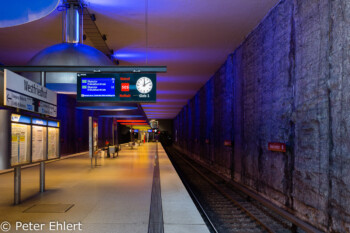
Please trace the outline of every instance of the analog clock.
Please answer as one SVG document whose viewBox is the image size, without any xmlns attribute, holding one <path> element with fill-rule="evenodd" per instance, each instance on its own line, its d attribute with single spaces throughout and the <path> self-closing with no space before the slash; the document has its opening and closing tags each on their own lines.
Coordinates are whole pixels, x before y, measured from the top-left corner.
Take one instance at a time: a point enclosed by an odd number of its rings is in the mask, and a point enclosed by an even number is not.
<svg viewBox="0 0 350 233">
<path fill-rule="evenodd" d="M 147 94 L 148 93 L 152 90 L 153 86 L 153 84 L 150 78 L 146 77 L 141 77 L 137 80 L 136 85 L 136 87 L 139 92 L 143 94 Z"/>
</svg>

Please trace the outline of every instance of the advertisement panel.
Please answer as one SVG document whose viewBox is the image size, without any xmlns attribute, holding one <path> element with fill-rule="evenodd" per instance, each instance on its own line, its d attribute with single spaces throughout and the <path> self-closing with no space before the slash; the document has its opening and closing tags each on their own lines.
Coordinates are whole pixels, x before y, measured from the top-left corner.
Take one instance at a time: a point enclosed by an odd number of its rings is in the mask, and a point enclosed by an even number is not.
<svg viewBox="0 0 350 233">
<path fill-rule="evenodd" d="M 15 165 L 25 164 L 30 162 L 30 140 L 31 130 L 30 125 L 21 124 L 15 123 L 11 123 L 11 166 L 17 166 Z"/>
</svg>

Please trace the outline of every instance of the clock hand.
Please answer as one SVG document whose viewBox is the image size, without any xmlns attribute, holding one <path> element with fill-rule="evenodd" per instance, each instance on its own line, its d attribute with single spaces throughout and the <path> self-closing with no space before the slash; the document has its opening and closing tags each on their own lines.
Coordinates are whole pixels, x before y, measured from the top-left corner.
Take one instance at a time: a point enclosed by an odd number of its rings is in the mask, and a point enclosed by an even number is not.
<svg viewBox="0 0 350 233">
<path fill-rule="evenodd" d="M 145 78 L 144 81 L 144 85 L 142 86 L 145 86 Z"/>
<path fill-rule="evenodd" d="M 144 86 L 150 83 L 152 82 L 149 82 L 144 85 Z"/>
</svg>

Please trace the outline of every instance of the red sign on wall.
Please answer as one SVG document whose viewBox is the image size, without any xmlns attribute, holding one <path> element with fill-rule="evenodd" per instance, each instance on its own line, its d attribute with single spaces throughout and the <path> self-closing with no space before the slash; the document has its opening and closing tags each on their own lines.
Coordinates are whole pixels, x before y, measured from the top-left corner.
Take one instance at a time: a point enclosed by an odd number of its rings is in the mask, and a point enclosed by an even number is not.
<svg viewBox="0 0 350 233">
<path fill-rule="evenodd" d="M 268 149 L 269 151 L 282 152 L 286 152 L 286 144 L 284 143 L 269 142 L 268 145 Z"/>
<path fill-rule="evenodd" d="M 224 142 L 224 146 L 232 146 L 232 142 L 229 140 L 225 140 Z"/>
<path fill-rule="evenodd" d="M 129 85 L 131 84 L 127 83 L 121 83 L 121 91 L 125 91 L 129 92 Z"/>
</svg>

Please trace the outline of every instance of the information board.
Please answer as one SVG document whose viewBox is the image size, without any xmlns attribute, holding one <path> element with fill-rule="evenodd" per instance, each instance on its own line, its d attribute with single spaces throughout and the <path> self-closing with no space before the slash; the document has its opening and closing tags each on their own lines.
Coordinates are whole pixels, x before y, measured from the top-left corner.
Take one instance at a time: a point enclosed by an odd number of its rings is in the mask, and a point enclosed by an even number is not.
<svg viewBox="0 0 350 233">
<path fill-rule="evenodd" d="M 47 150 L 46 146 L 47 134 L 47 128 L 42 126 L 32 126 L 32 161 L 35 162 L 39 161 L 46 160 L 46 154 Z"/>
<path fill-rule="evenodd" d="M 59 156 L 58 146 L 59 144 L 59 129 L 57 128 L 48 127 L 48 159 L 52 159 L 60 157 Z"/>
<path fill-rule="evenodd" d="M 0 109 L 0 123 L 1 127 L 0 140 L 0 170 L 7 169 L 17 166 L 25 165 L 45 161 L 48 159 L 56 159 L 60 157 L 59 141 L 60 131 L 60 122 L 54 119 L 28 116 L 15 113 L 7 109 Z"/>
<path fill-rule="evenodd" d="M 88 101 L 119 102 L 156 102 L 156 74 L 129 73 L 129 74 L 78 74 L 77 79 L 77 100 L 81 102 Z"/>
<path fill-rule="evenodd" d="M 30 127 L 31 126 L 23 124 L 13 123 L 11 125 L 11 166 L 28 163 L 30 162 Z"/>
</svg>

